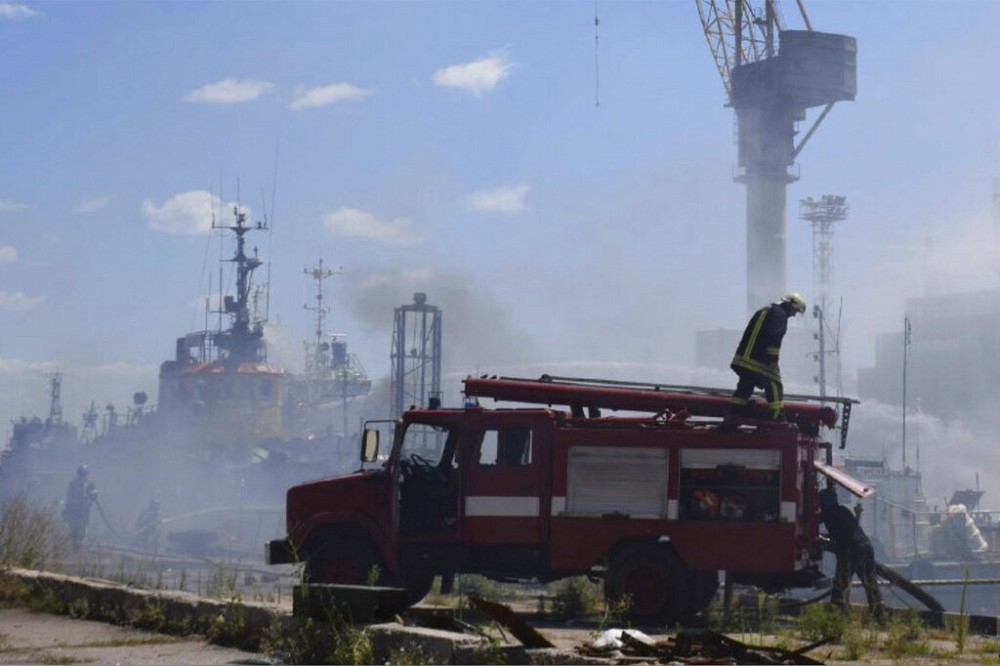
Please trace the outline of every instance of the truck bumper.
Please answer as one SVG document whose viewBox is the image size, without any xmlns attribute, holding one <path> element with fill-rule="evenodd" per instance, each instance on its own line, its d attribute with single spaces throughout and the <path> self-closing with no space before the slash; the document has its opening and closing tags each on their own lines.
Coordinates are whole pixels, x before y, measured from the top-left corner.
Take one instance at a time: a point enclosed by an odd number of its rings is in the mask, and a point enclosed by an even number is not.
<svg viewBox="0 0 1000 666">
<path fill-rule="evenodd" d="M 297 562 L 290 544 L 287 539 L 274 540 L 270 541 L 265 544 L 265 560 L 266 564 L 271 565 L 295 563 Z"/>
</svg>

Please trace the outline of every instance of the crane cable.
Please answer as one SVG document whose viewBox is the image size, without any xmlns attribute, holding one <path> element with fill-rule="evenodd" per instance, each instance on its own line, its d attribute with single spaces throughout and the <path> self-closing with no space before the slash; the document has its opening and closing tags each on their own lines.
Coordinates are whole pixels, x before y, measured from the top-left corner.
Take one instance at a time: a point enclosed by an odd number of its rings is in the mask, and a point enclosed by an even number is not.
<svg viewBox="0 0 1000 666">
<path fill-rule="evenodd" d="M 595 76 L 595 107 L 599 107 L 599 48 L 599 28 L 598 5 L 598 0 L 595 0 L 594 5 L 595 12 L 594 19 L 594 28 L 595 54 L 594 58 Z"/>
</svg>

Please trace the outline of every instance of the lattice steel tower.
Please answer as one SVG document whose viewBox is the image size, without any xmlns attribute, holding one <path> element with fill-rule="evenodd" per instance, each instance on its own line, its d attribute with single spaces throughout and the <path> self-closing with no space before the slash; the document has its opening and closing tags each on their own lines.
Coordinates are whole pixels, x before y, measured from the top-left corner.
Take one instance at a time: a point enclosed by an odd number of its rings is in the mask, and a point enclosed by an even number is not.
<svg viewBox="0 0 1000 666">
<path fill-rule="evenodd" d="M 813 264 L 813 287 L 816 301 L 825 313 L 828 308 L 829 289 L 831 282 L 833 245 L 833 223 L 846 219 L 849 209 L 845 196 L 823 195 L 818 201 L 810 197 L 800 200 L 799 219 L 810 222 L 812 230 Z"/>
<path fill-rule="evenodd" d="M 441 395 L 441 332 L 442 313 L 438 307 L 427 304 L 426 293 L 418 292 L 413 295 L 413 303 L 394 309 L 394 325 L 391 358 L 391 379 L 392 415 L 395 419 L 411 406 L 428 407 L 432 400 L 440 402 Z"/>
<path fill-rule="evenodd" d="M 810 197 L 800 200 L 800 219 L 810 222 L 812 229 L 813 251 L 813 291 L 816 303 L 813 308 L 813 315 L 817 319 L 818 331 L 814 336 L 818 342 L 818 351 L 813 357 L 818 363 L 818 375 L 816 379 L 821 397 L 826 395 L 826 357 L 828 353 L 836 353 L 839 348 L 839 341 L 835 336 L 833 349 L 827 351 L 826 338 L 830 280 L 832 269 L 832 249 L 833 223 L 847 218 L 848 208 L 845 196 L 824 195 L 818 201 Z M 840 392 L 839 355 L 838 356 L 837 375 L 838 395 Z"/>
</svg>

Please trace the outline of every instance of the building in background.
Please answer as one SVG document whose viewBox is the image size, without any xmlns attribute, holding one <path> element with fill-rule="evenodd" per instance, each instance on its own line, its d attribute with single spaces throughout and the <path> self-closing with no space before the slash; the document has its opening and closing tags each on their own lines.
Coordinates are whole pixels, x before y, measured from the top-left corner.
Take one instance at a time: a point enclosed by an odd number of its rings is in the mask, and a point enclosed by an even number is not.
<svg viewBox="0 0 1000 666">
<path fill-rule="evenodd" d="M 1000 290 L 982 291 L 932 295 L 907 299 L 904 305 L 905 318 L 909 321 L 911 335 L 906 354 L 907 411 L 921 411 L 947 421 L 970 416 L 984 409 L 996 400 L 996 387 L 1000 385 Z M 877 335 L 874 366 L 858 370 L 858 395 L 862 401 L 873 400 L 891 405 L 903 405 L 904 334 L 903 330 Z"/>
</svg>

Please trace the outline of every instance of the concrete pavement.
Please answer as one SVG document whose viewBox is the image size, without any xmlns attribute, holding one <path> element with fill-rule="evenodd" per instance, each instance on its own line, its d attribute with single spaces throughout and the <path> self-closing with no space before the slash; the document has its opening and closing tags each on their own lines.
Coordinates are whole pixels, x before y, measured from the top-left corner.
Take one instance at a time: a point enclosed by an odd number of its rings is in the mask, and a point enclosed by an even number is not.
<svg viewBox="0 0 1000 666">
<path fill-rule="evenodd" d="M 196 636 L 176 637 L 116 625 L 18 609 L 1 609 L 0 614 L 0 664 L 95 664 L 164 665 L 267 664 L 274 663 L 257 654 L 213 645 Z"/>
</svg>

